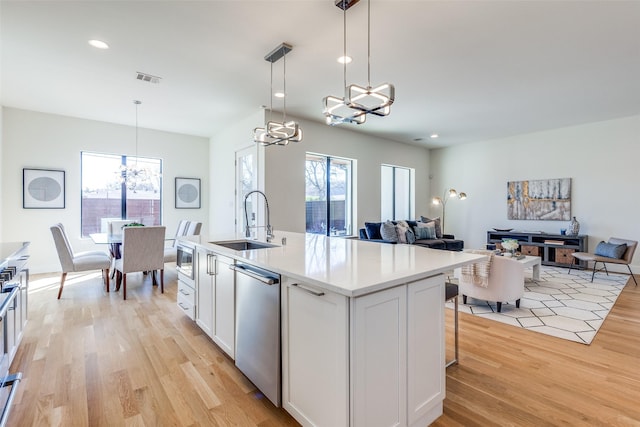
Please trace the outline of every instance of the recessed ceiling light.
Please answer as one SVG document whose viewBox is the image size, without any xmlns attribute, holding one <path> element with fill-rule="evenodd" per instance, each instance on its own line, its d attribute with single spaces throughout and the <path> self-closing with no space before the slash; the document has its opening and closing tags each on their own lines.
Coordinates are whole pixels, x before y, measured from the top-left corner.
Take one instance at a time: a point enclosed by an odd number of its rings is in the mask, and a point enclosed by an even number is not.
<svg viewBox="0 0 640 427">
<path fill-rule="evenodd" d="M 285 96 L 286 95 L 282 92 L 275 92 L 274 95 L 274 97 L 279 98 L 284 98 Z"/>
<path fill-rule="evenodd" d="M 342 56 L 338 58 L 337 61 L 338 62 L 342 64 L 347 64 L 352 62 L 352 58 L 349 56 Z"/>
<path fill-rule="evenodd" d="M 109 46 L 106 42 L 99 40 L 89 40 L 88 43 L 92 46 L 99 49 L 107 49 L 110 47 Z"/>
<path fill-rule="evenodd" d="M 430 137 L 431 139 L 435 139 L 439 137 L 439 135 L 435 133 L 433 134 L 431 134 Z"/>
</svg>

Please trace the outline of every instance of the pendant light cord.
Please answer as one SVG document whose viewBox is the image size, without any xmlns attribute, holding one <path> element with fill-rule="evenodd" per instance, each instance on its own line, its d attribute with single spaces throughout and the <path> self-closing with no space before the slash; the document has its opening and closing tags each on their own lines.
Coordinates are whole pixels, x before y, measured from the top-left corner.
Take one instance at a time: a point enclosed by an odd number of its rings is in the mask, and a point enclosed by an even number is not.
<svg viewBox="0 0 640 427">
<path fill-rule="evenodd" d="M 273 63 L 274 62 L 270 61 L 270 93 L 269 95 L 270 99 L 269 120 L 270 121 L 272 120 L 273 102 Z"/>
<path fill-rule="evenodd" d="M 283 124 L 286 123 L 286 100 L 287 96 L 286 85 L 286 51 L 283 46 L 283 91 L 284 95 L 283 100 Z"/>
<path fill-rule="evenodd" d="M 370 68 L 371 45 L 370 38 L 371 40 L 370 31 L 370 0 L 367 0 L 368 6 L 368 14 L 367 18 L 368 22 L 368 52 L 367 56 L 368 66 L 368 86 L 370 89 L 371 85 Z"/>
<path fill-rule="evenodd" d="M 343 3 L 343 44 L 343 85 L 346 91 L 347 83 L 346 77 L 347 63 L 347 50 L 346 46 L 347 44 L 346 39 L 347 35 L 346 12 L 346 7 Z"/>
</svg>

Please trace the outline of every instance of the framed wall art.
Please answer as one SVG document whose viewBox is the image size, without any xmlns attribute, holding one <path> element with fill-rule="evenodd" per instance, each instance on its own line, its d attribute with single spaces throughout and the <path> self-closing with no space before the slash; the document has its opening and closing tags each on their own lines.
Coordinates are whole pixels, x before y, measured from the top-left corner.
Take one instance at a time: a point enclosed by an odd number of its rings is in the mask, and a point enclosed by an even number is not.
<svg viewBox="0 0 640 427">
<path fill-rule="evenodd" d="M 556 220 L 567 221 L 571 219 L 571 178 L 563 178 L 559 179 L 532 180 L 522 181 L 512 181 L 507 183 L 508 189 L 507 201 L 508 215 L 508 219 L 517 220 Z"/>
<path fill-rule="evenodd" d="M 175 177 L 175 208 L 180 209 L 197 209 L 201 208 L 200 183 L 200 179 L 196 178 L 189 178 Z"/>
<path fill-rule="evenodd" d="M 55 170 L 23 168 L 23 209 L 65 209 L 65 170 Z"/>
</svg>

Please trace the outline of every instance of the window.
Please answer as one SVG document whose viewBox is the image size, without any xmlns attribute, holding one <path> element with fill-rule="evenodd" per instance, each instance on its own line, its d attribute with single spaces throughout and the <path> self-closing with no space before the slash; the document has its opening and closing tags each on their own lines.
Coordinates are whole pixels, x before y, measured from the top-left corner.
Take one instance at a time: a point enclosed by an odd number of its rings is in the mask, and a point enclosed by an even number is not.
<svg viewBox="0 0 640 427">
<path fill-rule="evenodd" d="M 411 219 L 414 215 L 414 200 L 415 196 L 414 183 L 414 170 L 409 168 L 386 165 L 382 165 L 381 172 L 381 220 L 396 220 Z"/>
<path fill-rule="evenodd" d="M 147 225 L 161 225 L 162 161 L 158 159 L 119 155 L 81 152 L 81 175 L 82 197 L 81 203 L 82 219 L 82 236 L 87 237 L 90 233 L 106 232 L 106 223 L 111 219 L 132 219 Z M 127 183 L 124 179 L 131 169 L 141 171 L 135 184 Z"/>
<path fill-rule="evenodd" d="M 347 159 L 307 153 L 305 169 L 306 203 L 306 231 L 312 233 L 339 236 L 351 235 L 352 231 L 352 160 Z"/>
</svg>

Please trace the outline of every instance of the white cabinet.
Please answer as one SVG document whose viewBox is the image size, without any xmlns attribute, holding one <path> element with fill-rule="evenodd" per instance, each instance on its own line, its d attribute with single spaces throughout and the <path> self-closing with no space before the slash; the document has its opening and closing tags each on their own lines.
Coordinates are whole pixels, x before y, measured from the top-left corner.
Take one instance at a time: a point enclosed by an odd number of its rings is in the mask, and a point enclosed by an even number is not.
<svg viewBox="0 0 640 427">
<path fill-rule="evenodd" d="M 196 281 L 196 322 L 201 329 L 233 359 L 235 354 L 235 282 L 233 270 L 228 267 L 234 263 L 233 259 L 201 248 L 196 249 L 196 259 L 197 272 Z"/>
<path fill-rule="evenodd" d="M 231 358 L 235 358 L 235 278 L 234 271 L 228 267 L 234 263 L 233 259 L 220 255 L 216 255 L 216 270 L 214 293 L 214 308 L 213 339 Z"/>
<path fill-rule="evenodd" d="M 387 290 L 352 299 L 354 314 L 352 320 L 353 330 L 352 353 L 352 370 L 351 387 L 353 399 L 353 426 L 407 426 L 406 403 L 406 357 L 407 353 L 406 318 L 406 286 L 399 286 Z"/>
<path fill-rule="evenodd" d="M 348 349 L 348 297 L 320 290 L 309 285 L 283 277 L 282 290 L 283 358 L 283 376 L 282 399 L 284 408 L 304 425 L 331 426 L 345 426 L 349 424 L 348 369 L 349 364 Z"/>
<path fill-rule="evenodd" d="M 197 324 L 209 337 L 213 337 L 214 311 L 214 307 L 215 269 L 215 254 L 206 250 L 196 249 L 196 266 L 197 270 L 196 287 L 196 314 L 195 319 Z"/>
<path fill-rule="evenodd" d="M 191 284 L 179 279 L 178 282 L 177 300 L 177 304 L 184 312 L 190 319 L 195 320 L 195 302 L 196 304 L 195 296 L 196 294 L 195 289 Z"/>
<path fill-rule="evenodd" d="M 444 320 L 444 277 L 439 275 L 352 299 L 283 277 L 282 297 L 283 349 L 283 400 L 285 409 L 301 424 L 307 426 L 426 426 L 441 415 L 445 389 Z"/>
</svg>

